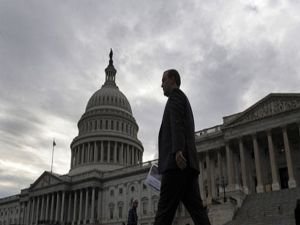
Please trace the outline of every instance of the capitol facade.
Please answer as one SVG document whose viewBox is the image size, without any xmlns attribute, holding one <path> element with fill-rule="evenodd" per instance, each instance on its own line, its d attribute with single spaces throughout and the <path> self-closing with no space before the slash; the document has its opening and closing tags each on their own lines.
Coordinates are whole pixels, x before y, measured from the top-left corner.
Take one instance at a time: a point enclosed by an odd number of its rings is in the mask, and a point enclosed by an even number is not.
<svg viewBox="0 0 300 225">
<path fill-rule="evenodd" d="M 127 220 L 128 211 L 134 199 L 138 199 L 139 203 L 138 211 L 139 225 L 152 225 L 157 208 L 159 193 L 152 189 L 144 183 L 150 166 L 158 161 L 142 162 L 144 148 L 137 136 L 139 127 L 133 116 L 130 104 L 126 97 L 119 89 L 116 83 L 116 70 L 113 64 L 113 56 L 111 51 L 109 64 L 105 70 L 105 82 L 100 89 L 95 92 L 88 101 L 85 111 L 78 123 L 78 136 L 74 138 L 71 144 L 71 163 L 69 173 L 64 175 L 57 174 L 46 171 L 27 188 L 21 190 L 19 194 L 0 199 L 0 225 L 18 224 L 23 225 L 53 224 L 72 225 L 120 225 Z M 272 93 L 242 112 L 223 117 L 223 124 L 195 132 L 200 169 L 199 184 L 202 198 L 209 211 L 209 216 L 213 225 L 220 225 L 231 221 L 249 200 L 249 196 L 267 193 L 280 193 L 284 190 L 297 190 L 300 182 L 300 94 L 284 93 Z M 181 204 L 177 211 L 174 224 L 181 225 L 192 224 L 191 218 Z"/>
</svg>

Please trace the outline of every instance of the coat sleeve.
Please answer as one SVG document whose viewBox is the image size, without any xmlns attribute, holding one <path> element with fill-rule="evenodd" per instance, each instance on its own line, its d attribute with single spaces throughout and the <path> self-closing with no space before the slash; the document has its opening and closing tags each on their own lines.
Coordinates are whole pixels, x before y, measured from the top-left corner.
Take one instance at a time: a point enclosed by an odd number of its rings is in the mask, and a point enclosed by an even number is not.
<svg viewBox="0 0 300 225">
<path fill-rule="evenodd" d="M 175 90 L 169 98 L 170 119 L 172 148 L 172 153 L 175 153 L 174 154 L 178 151 L 185 151 L 185 106 L 186 102 L 185 95 L 179 90 Z"/>
</svg>

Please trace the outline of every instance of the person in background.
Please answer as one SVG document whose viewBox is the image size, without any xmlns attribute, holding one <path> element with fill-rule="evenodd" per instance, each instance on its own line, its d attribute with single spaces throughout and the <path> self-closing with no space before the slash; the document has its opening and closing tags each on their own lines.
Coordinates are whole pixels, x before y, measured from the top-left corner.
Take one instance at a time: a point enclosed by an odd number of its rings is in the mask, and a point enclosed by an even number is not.
<svg viewBox="0 0 300 225">
<path fill-rule="evenodd" d="M 132 206 L 128 213 L 128 221 L 127 225 L 137 225 L 138 221 L 138 218 L 136 210 L 138 206 L 138 201 L 136 200 L 134 200 L 132 204 Z"/>
</svg>

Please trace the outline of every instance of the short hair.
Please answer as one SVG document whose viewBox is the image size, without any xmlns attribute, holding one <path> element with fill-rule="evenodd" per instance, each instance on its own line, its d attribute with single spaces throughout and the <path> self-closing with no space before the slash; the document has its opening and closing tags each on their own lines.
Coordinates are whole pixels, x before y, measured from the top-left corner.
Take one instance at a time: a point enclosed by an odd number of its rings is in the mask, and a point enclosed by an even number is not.
<svg viewBox="0 0 300 225">
<path fill-rule="evenodd" d="M 174 78 L 177 86 L 180 87 L 181 83 L 181 79 L 179 74 L 177 70 L 173 69 L 168 69 L 170 70 L 166 70 L 165 73 L 167 73 L 167 74 L 169 78 L 172 77 Z"/>
</svg>

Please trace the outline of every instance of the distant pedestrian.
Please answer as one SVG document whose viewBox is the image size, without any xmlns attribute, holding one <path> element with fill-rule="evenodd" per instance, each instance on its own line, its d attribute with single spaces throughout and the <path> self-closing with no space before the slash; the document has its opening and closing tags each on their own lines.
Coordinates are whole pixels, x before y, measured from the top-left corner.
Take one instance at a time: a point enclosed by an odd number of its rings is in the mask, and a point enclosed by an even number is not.
<svg viewBox="0 0 300 225">
<path fill-rule="evenodd" d="M 138 221 L 138 218 L 136 210 L 138 206 L 138 201 L 136 200 L 134 200 L 132 204 L 132 206 L 130 210 L 129 209 L 128 217 L 128 221 L 127 225 L 137 225 Z"/>
</svg>

